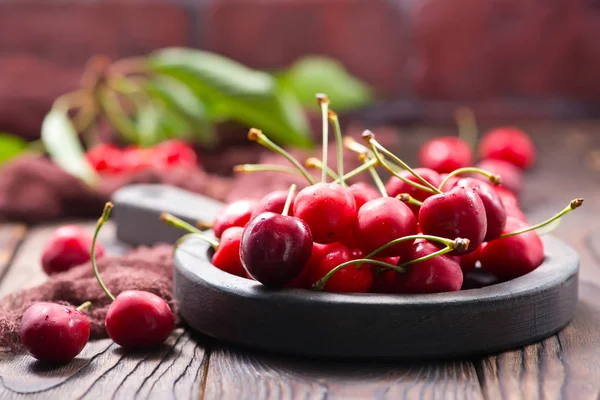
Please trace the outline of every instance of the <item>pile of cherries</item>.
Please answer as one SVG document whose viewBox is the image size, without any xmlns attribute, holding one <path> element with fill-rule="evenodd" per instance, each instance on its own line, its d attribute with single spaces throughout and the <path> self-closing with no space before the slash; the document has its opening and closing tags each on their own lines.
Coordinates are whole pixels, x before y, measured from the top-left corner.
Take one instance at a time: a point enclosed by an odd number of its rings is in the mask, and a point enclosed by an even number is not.
<svg viewBox="0 0 600 400">
<path fill-rule="evenodd" d="M 87 150 L 86 157 L 91 166 L 101 175 L 113 175 L 136 172 L 152 168 L 163 170 L 169 169 L 175 167 L 188 167 L 193 168 L 197 166 L 199 162 L 196 152 L 187 142 L 176 139 L 171 139 L 160 143 L 152 147 L 147 148 L 143 148 L 136 146 L 129 146 L 122 149 L 116 146 L 109 144 L 101 144 Z"/>
<path fill-rule="evenodd" d="M 214 248 L 213 265 L 231 274 L 255 280 L 271 288 L 302 288 L 338 292 L 365 293 L 435 293 L 461 290 L 465 274 L 477 268 L 501 281 L 516 278 L 532 271 L 541 265 L 545 257 L 538 229 L 556 226 L 553 222 L 582 204 L 583 199 L 574 199 L 564 210 L 541 224 L 529 225 L 520 210 L 515 192 L 519 189 L 522 171 L 535 161 L 535 149 L 530 138 L 517 128 L 496 129 L 486 134 L 478 145 L 483 162 L 472 168 L 473 151 L 458 138 L 437 138 L 425 144 L 420 153 L 422 167 L 413 169 L 379 143 L 371 131 L 363 132 L 364 145 L 349 138 L 342 139 L 336 114 L 329 110 L 326 96 L 318 97 L 323 113 L 323 161 L 309 161 L 310 166 L 321 166 L 322 182 L 316 182 L 303 166 L 256 129 L 250 129 L 249 139 L 284 155 L 310 183 L 296 194 L 294 185 L 287 191 L 275 191 L 258 200 L 248 199 L 232 202 L 221 209 L 212 225 L 213 236 L 168 214 L 161 215 L 163 220 L 205 240 Z M 335 129 L 338 160 L 337 174 L 326 166 L 328 122 Z M 358 154 L 364 165 L 345 174 L 342 169 L 342 144 Z M 367 171 L 372 175 L 375 187 L 362 182 L 347 186 L 345 180 Z M 376 171 L 376 165 L 391 173 L 391 178 L 384 184 Z M 236 167 L 236 171 L 255 171 L 268 169 L 249 165 Z M 506 180 L 511 184 L 510 190 L 500 184 Z"/>
<path fill-rule="evenodd" d="M 45 272 L 50 275 L 65 271 L 90 260 L 99 284 L 111 301 L 105 320 L 107 334 L 116 343 L 122 347 L 128 349 L 153 347 L 162 344 L 170 335 L 174 328 L 175 322 L 171 309 L 165 300 L 154 294 L 146 291 L 132 290 L 123 291 L 116 297 L 109 291 L 100 277 L 96 263 L 96 257 L 103 257 L 104 249 L 97 241 L 98 233 L 110 214 L 112 204 L 108 203 L 98 223 L 95 234 L 91 236 L 79 226 L 69 225 L 57 229 L 45 247 L 42 257 L 42 265 Z M 35 303 L 26 310 L 22 317 L 20 328 L 20 338 L 22 344 L 32 356 L 41 361 L 58 363 L 70 361 L 80 353 L 88 342 L 90 334 L 90 323 L 84 312 L 92 305 L 89 301 L 76 308 L 55 303 L 47 302 Z"/>
</svg>

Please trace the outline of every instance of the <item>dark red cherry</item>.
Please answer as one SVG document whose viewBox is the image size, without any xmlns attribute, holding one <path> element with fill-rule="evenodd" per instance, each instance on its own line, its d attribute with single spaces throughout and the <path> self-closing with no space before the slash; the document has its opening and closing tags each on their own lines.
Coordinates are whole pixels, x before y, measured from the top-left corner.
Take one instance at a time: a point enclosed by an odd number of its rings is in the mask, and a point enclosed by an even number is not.
<svg viewBox="0 0 600 400">
<path fill-rule="evenodd" d="M 417 234 L 417 221 L 413 213 L 408 206 L 399 200 L 393 197 L 382 197 L 368 202 L 363 205 L 359 211 L 356 220 L 354 231 L 357 246 L 364 254 L 368 254 L 391 241 L 405 236 Z M 401 256 L 406 250 L 410 248 L 411 242 L 407 241 L 391 246 L 377 254 L 382 257 Z"/>
<path fill-rule="evenodd" d="M 160 143 L 152 148 L 152 161 L 153 165 L 159 168 L 169 168 L 179 166 L 196 167 L 198 164 L 198 159 L 196 153 L 191 145 L 182 140 L 172 139 Z"/>
<path fill-rule="evenodd" d="M 533 231 L 529 231 L 518 235 L 495 239 L 487 243 L 485 247 L 480 252 L 481 268 L 502 280 L 509 280 L 526 274 L 534 270 L 541 265 L 544 260 L 544 251 L 543 244 L 537 232 Z M 528 227 L 527 223 L 508 216 L 505 232 L 513 232 Z"/>
<path fill-rule="evenodd" d="M 507 216 L 505 207 L 493 187 L 485 182 L 472 178 L 463 178 L 458 181 L 456 185 L 458 187 L 470 188 L 475 191 L 482 201 L 485 209 L 487 224 L 487 230 L 484 240 L 487 241 L 497 238 L 503 231 L 506 221 Z"/>
<path fill-rule="evenodd" d="M 324 254 L 329 245 L 314 243 L 313 244 L 311 255 L 306 265 L 298 276 L 291 282 L 285 285 L 285 287 L 290 288 L 302 288 L 306 289 L 310 288 L 310 270 L 320 261 L 320 257 Z"/>
<path fill-rule="evenodd" d="M 313 243 L 311 232 L 307 223 L 296 217 L 267 212 L 259 215 L 250 221 L 246 226 L 242 235 L 240 253 L 243 265 L 250 276 L 264 285 L 272 287 L 281 287 L 293 281 L 302 271 L 311 256 Z"/>
<path fill-rule="evenodd" d="M 381 194 L 374 188 L 370 185 L 361 181 L 350 186 L 348 189 L 353 196 L 355 200 L 356 204 L 356 209 L 359 210 L 362 205 L 368 201 L 381 197 Z"/>
<path fill-rule="evenodd" d="M 251 219 L 264 212 L 270 212 L 278 214 L 282 214 L 288 195 L 288 190 L 281 190 L 279 191 L 274 191 L 269 193 L 259 200 L 253 210 L 251 215 Z M 288 215 L 293 215 L 291 206 Z M 295 194 L 292 198 L 292 204 L 295 197 Z"/>
<path fill-rule="evenodd" d="M 227 229 L 234 226 L 244 227 L 248 223 L 251 218 L 252 213 L 257 204 L 257 200 L 243 199 L 231 203 L 222 208 L 218 213 L 213 223 L 212 229 L 216 237 L 220 238 L 223 232 Z"/>
<path fill-rule="evenodd" d="M 426 142 L 421 149 L 418 156 L 420 166 L 431 169 L 440 173 L 449 173 L 457 169 L 467 167 L 473 165 L 474 161 L 473 151 L 467 142 L 457 137 L 438 137 Z"/>
<path fill-rule="evenodd" d="M 394 197 L 402 193 L 407 193 L 412 197 L 419 201 L 422 201 L 434 194 L 433 193 L 419 189 L 403 181 L 396 176 L 392 176 L 388 181 L 385 187 L 387 192 L 390 197 Z M 415 168 L 414 171 L 434 186 L 438 187 L 442 181 L 440 175 L 434 170 L 427 168 Z M 411 181 L 423 185 L 423 183 L 407 170 L 399 172 L 399 175 Z M 418 215 L 419 207 L 412 205 L 408 205 L 415 214 Z"/>
<path fill-rule="evenodd" d="M 532 166 L 536 159 L 536 150 L 533 142 L 527 133 L 516 127 L 500 127 L 487 132 L 482 138 L 479 143 L 479 154 L 482 159 L 493 159 L 506 161 L 522 169 L 526 169 Z"/>
<path fill-rule="evenodd" d="M 448 192 L 432 196 L 426 199 L 420 209 L 419 216 L 419 222 L 422 232 L 427 235 L 439 236 L 451 239 L 462 238 L 469 239 L 470 243 L 465 253 L 473 251 L 483 242 L 487 229 L 486 210 L 480 197 L 475 191 L 469 188 L 456 187 Z M 459 255 L 454 251 L 453 255 Z"/>
<path fill-rule="evenodd" d="M 331 183 L 319 183 L 307 187 L 298 192 L 293 204 L 293 215 L 305 221 L 310 229 L 314 241 L 318 243 L 327 244 L 339 241 L 347 235 L 354 225 L 357 212 L 356 207 L 356 203 L 353 196 L 349 190 L 337 184 Z"/>
<path fill-rule="evenodd" d="M 90 260 L 90 254 L 93 236 L 82 228 L 76 225 L 65 225 L 57 229 L 46 244 L 43 251 L 42 258 L 42 266 L 45 272 L 50 275 L 66 271 L 73 267 L 84 263 Z M 104 255 L 104 249 L 100 243 L 96 243 L 96 257 L 99 258 Z"/>
<path fill-rule="evenodd" d="M 113 145 L 105 144 L 100 144 L 87 151 L 86 157 L 91 166 L 99 173 L 102 174 L 110 175 L 119 173 L 123 171 L 125 166 L 122 157 L 122 153 L 119 148 Z"/>
<path fill-rule="evenodd" d="M 335 272 L 327 282 L 324 288 L 325 291 L 332 292 L 359 293 L 366 293 L 370 291 L 373 283 L 373 277 L 370 265 L 362 264 L 364 265 L 350 265 Z M 330 244 L 326 251 L 320 258 L 319 262 L 314 265 L 310 271 L 310 281 L 311 285 L 315 283 L 333 269 L 342 263 L 357 259 L 356 255 L 353 250 L 339 243 Z"/>
<path fill-rule="evenodd" d="M 117 344 L 125 348 L 148 348 L 162 344 L 170 335 L 174 328 L 174 318 L 170 308 L 164 299 L 150 292 L 135 290 L 121 292 L 110 305 L 105 320 L 107 334 Z"/>
<path fill-rule="evenodd" d="M 36 359 L 47 362 L 66 362 L 71 360 L 79 354 L 88 342 L 90 331 L 90 324 L 88 318 L 81 312 L 72 307 L 46 302 L 32 304 L 24 313 L 21 321 L 19 333 L 21 342 L 25 349 Z"/>
<path fill-rule="evenodd" d="M 479 261 L 480 255 L 481 250 L 485 247 L 487 243 L 483 242 L 478 248 L 471 252 L 463 255 L 460 258 L 460 265 L 464 275 L 465 274 L 475 269 L 477 261 Z"/>
<path fill-rule="evenodd" d="M 244 277 L 246 276 L 246 272 L 242 264 L 240 257 L 240 244 L 243 231 L 243 227 L 230 227 L 223 232 L 218 246 L 212 258 L 212 264 L 218 268 L 224 271 L 237 276 Z"/>
<path fill-rule="evenodd" d="M 514 165 L 508 162 L 500 160 L 486 159 L 477 164 L 477 167 L 484 170 L 501 177 L 503 188 L 517 194 L 521 192 L 523 185 L 522 171 Z M 488 178 L 480 174 L 473 174 L 474 178 L 489 182 Z"/>
</svg>

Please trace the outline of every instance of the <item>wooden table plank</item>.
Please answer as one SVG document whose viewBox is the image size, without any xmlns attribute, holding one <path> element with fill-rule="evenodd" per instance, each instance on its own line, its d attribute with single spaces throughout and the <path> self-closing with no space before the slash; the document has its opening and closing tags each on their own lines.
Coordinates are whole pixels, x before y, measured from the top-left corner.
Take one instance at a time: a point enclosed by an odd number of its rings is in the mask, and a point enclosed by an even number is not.
<svg viewBox="0 0 600 400">
<path fill-rule="evenodd" d="M 27 229 L 25 225 L 21 224 L 0 224 L 0 281 L 4 277 L 8 267 L 12 261 L 17 249 L 26 235 Z"/>
</svg>

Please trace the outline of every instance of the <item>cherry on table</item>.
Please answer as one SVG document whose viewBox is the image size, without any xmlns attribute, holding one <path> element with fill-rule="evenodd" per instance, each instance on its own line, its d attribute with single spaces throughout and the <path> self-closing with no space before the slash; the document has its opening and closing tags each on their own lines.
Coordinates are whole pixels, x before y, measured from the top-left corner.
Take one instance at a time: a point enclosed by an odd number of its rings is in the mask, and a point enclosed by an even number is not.
<svg viewBox="0 0 600 400">
<path fill-rule="evenodd" d="M 66 362 L 71 360 L 79 354 L 88 342 L 90 333 L 90 324 L 88 318 L 80 311 L 72 307 L 48 302 L 33 303 L 23 314 L 19 331 L 21 343 L 33 357 L 41 361 L 52 362 Z"/>
<path fill-rule="evenodd" d="M 305 221 L 310 229 L 314 242 L 325 244 L 337 242 L 346 236 L 348 232 L 354 225 L 357 213 L 356 204 L 353 196 L 349 190 L 335 183 L 319 183 L 306 187 L 297 193 L 293 205 L 293 215 Z"/>
<path fill-rule="evenodd" d="M 371 265 L 365 264 L 359 265 L 350 265 L 335 272 L 326 283 L 323 290 L 330 292 L 351 293 L 366 293 L 370 291 L 373 284 L 373 278 Z M 328 246 L 326 251 L 315 264 L 311 266 L 310 275 L 310 284 L 314 284 L 339 265 L 346 262 L 360 258 L 360 256 L 351 249 L 339 243 L 335 243 Z"/>
<path fill-rule="evenodd" d="M 427 198 L 434 194 L 434 193 L 417 188 L 405 182 L 396 176 L 391 176 L 385 187 L 387 192 L 390 197 L 394 197 L 400 194 L 405 193 L 409 194 L 412 198 L 422 202 Z M 415 168 L 412 170 L 434 186 L 437 187 L 441 184 L 442 179 L 438 173 L 432 169 L 426 168 Z M 406 179 L 416 183 L 422 184 L 420 180 L 407 170 L 403 170 L 398 174 Z M 418 215 L 419 207 L 412 205 L 408 205 L 415 214 Z"/>
<path fill-rule="evenodd" d="M 252 213 L 258 202 L 256 200 L 248 199 L 242 199 L 228 204 L 219 211 L 212 225 L 212 229 L 216 237 L 220 238 L 223 232 L 227 229 L 234 226 L 244 227 L 251 219 Z"/>
<path fill-rule="evenodd" d="M 507 161 L 492 159 L 487 159 L 480 161 L 476 167 L 501 177 L 502 183 L 502 188 L 516 194 L 521 192 L 523 185 L 523 172 L 513 164 Z M 473 174 L 471 177 L 489 182 L 488 178 L 479 174 Z"/>
<path fill-rule="evenodd" d="M 271 287 L 281 287 L 293 281 L 302 271 L 311 255 L 313 242 L 311 231 L 307 224 L 299 218 L 269 212 L 265 212 L 252 219 L 246 226 L 242 235 L 240 251 L 243 266 L 250 276 L 264 285 Z"/>
<path fill-rule="evenodd" d="M 479 154 L 482 159 L 489 159 L 502 160 L 510 163 L 523 170 L 532 166 L 536 159 L 536 151 L 535 146 L 529 135 L 519 128 L 513 127 L 499 127 L 488 132 L 484 135 L 479 143 Z"/>
<path fill-rule="evenodd" d="M 47 275 L 51 275 L 69 270 L 73 267 L 84 263 L 90 260 L 90 254 L 92 243 L 92 235 L 79 226 L 75 225 L 65 225 L 57 229 L 45 245 L 42 255 L 42 266 Z M 104 254 L 104 248 L 98 243 L 96 246 L 96 256 L 101 258 Z"/>
<path fill-rule="evenodd" d="M 437 137 L 425 143 L 419 152 L 418 156 L 420 166 L 431 169 L 440 173 L 449 173 L 457 169 L 471 166 L 474 162 L 474 157 L 473 152 L 469 144 L 458 137 L 449 137 Z"/>
<path fill-rule="evenodd" d="M 479 260 L 481 251 L 488 243 L 484 242 L 473 251 L 469 253 L 462 255 L 459 260 L 461 268 L 464 274 L 468 273 L 475 269 L 476 264 Z"/>
<path fill-rule="evenodd" d="M 224 271 L 237 276 L 244 277 L 246 276 L 246 272 L 242 264 L 240 257 L 240 245 L 244 228 L 235 226 L 227 229 L 222 234 L 219 243 L 212 258 L 212 264 L 216 267 Z"/>
<path fill-rule="evenodd" d="M 269 193 L 261 198 L 254 207 L 251 215 L 251 219 L 264 212 L 270 212 L 280 214 L 282 213 L 289 193 L 287 190 L 278 190 Z M 291 207 L 287 215 L 293 216 L 293 213 Z M 292 205 L 295 198 L 295 193 L 292 199 Z"/>
<path fill-rule="evenodd" d="M 123 162 L 121 150 L 116 146 L 108 144 L 100 144 L 89 149 L 86 153 L 87 160 L 96 171 L 101 174 L 111 175 L 119 173 L 123 171 L 125 167 Z"/>
</svg>

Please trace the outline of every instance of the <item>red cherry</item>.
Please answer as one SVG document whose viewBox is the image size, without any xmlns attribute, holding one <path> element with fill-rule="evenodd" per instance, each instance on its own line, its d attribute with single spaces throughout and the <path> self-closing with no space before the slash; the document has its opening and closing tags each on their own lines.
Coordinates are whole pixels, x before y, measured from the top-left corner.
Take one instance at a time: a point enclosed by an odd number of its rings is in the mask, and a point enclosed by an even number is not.
<svg viewBox="0 0 600 400">
<path fill-rule="evenodd" d="M 72 307 L 46 302 L 32 304 L 23 315 L 19 331 L 22 344 L 32 356 L 41 361 L 52 362 L 66 362 L 71 360 L 79 354 L 88 342 L 90 331 L 90 324 L 88 318 L 81 312 Z"/>
<path fill-rule="evenodd" d="M 460 265 L 464 275 L 465 274 L 475 269 L 477 261 L 479 261 L 480 255 L 481 250 L 485 247 L 487 243 L 483 242 L 478 248 L 471 252 L 467 254 L 462 255 L 460 258 Z"/>
<path fill-rule="evenodd" d="M 392 197 L 382 197 L 368 202 L 363 205 L 358 213 L 354 230 L 356 241 L 359 248 L 364 254 L 368 254 L 391 241 L 406 236 L 417 234 L 417 222 L 415 216 L 408 206 L 397 199 Z M 411 242 L 407 241 L 393 245 L 377 254 L 382 257 L 397 256 L 402 256 L 403 252 L 410 248 Z"/>
<path fill-rule="evenodd" d="M 264 212 L 270 212 L 278 214 L 282 214 L 289 192 L 286 190 L 282 190 L 278 191 L 274 191 L 269 193 L 259 200 L 253 210 L 251 216 L 253 218 L 260 214 Z M 292 216 L 293 215 L 291 207 L 290 208 L 288 215 Z M 295 197 L 295 193 L 292 199 L 292 205 Z"/>
<path fill-rule="evenodd" d="M 493 187 L 485 182 L 472 178 L 463 178 L 458 181 L 456 185 L 458 187 L 470 188 L 475 191 L 482 201 L 485 209 L 487 224 L 487 230 L 484 240 L 487 241 L 497 238 L 502 232 L 506 223 L 506 210 L 500 198 L 497 194 Z"/>
<path fill-rule="evenodd" d="M 310 230 L 307 224 L 300 218 L 267 212 L 259 215 L 249 222 L 244 229 L 241 241 L 240 253 L 243 265 L 249 275 L 266 286 L 275 287 L 281 287 L 293 281 L 303 270 L 311 256 L 313 243 Z"/>
<path fill-rule="evenodd" d="M 462 177 L 454 175 L 456 176 L 449 177 L 451 178 L 446 182 L 441 190 L 444 192 L 450 191 L 451 189 L 455 187 L 457 182 L 461 179 L 461 178 Z M 441 174 L 440 177 L 441 181 L 444 181 L 449 174 Z"/>
<path fill-rule="evenodd" d="M 438 137 L 426 142 L 419 152 L 419 163 L 421 167 L 429 168 L 440 173 L 449 173 L 457 169 L 471 166 L 474 162 L 474 157 L 472 149 L 467 142 L 457 137 Z"/>
<path fill-rule="evenodd" d="M 463 281 L 463 274 L 460 266 L 454 257 L 449 257 L 446 255 L 442 255 L 407 266 L 407 272 L 404 274 L 397 274 L 396 278 L 401 281 L 396 287 L 401 290 L 403 289 L 406 293 L 435 293 L 457 291 L 461 289 Z M 441 247 L 433 243 L 424 240 L 420 240 L 413 243 L 410 250 L 403 260 L 405 262 L 429 255 L 440 250 Z"/>
<path fill-rule="evenodd" d="M 100 144 L 87 151 L 86 156 L 87 160 L 96 171 L 101 174 L 107 174 L 107 175 L 119 173 L 124 170 L 124 164 L 121 151 L 117 146 L 106 144 Z"/>
<path fill-rule="evenodd" d="M 493 186 L 493 188 L 496 192 L 500 198 L 504 206 L 507 207 L 512 206 L 517 207 L 519 206 L 519 202 L 517 196 L 512 192 L 501 186 Z"/>
<path fill-rule="evenodd" d="M 451 239 L 462 238 L 469 239 L 470 243 L 466 252 L 474 251 L 483 241 L 487 231 L 486 210 L 480 197 L 475 191 L 469 188 L 456 187 L 448 192 L 432 196 L 426 199 L 420 209 L 419 216 L 419 224 L 424 234 L 443 237 Z"/>
<path fill-rule="evenodd" d="M 131 172 L 135 172 L 145 170 L 153 167 L 153 159 L 152 149 L 147 149 L 139 148 L 136 146 L 129 146 L 123 150 L 122 154 L 124 165 L 124 170 Z"/>
<path fill-rule="evenodd" d="M 66 225 L 57 229 L 46 244 L 42 256 L 42 266 L 45 272 L 50 275 L 66 271 L 73 267 L 84 263 L 90 260 L 90 254 L 93 237 L 81 227 L 74 225 Z M 104 256 L 104 248 L 97 242 L 96 249 L 96 258 Z"/>
<path fill-rule="evenodd" d="M 154 294 L 147 291 L 129 290 L 120 293 L 110 305 L 105 320 L 106 330 L 110 338 L 121 347 L 128 348 L 147 348 L 162 344 L 170 335 L 174 328 L 174 317 L 166 301 Z"/>
<path fill-rule="evenodd" d="M 357 293 L 365 293 L 369 292 L 373 284 L 373 278 L 371 266 L 366 263 L 361 265 L 350 265 L 335 272 L 327 282 L 323 290 L 330 292 Z M 315 283 L 333 269 L 342 263 L 357 259 L 356 255 L 353 250 L 339 243 L 330 244 L 325 253 L 310 271 L 310 281 L 311 285 Z"/>
<path fill-rule="evenodd" d="M 152 160 L 153 164 L 160 168 L 161 167 L 168 167 L 181 166 L 196 167 L 198 164 L 198 158 L 193 148 L 187 142 L 176 139 L 172 139 L 160 143 L 153 148 L 152 155 Z"/>
<path fill-rule="evenodd" d="M 514 165 L 508 162 L 500 160 L 486 159 L 477 164 L 477 167 L 484 170 L 501 177 L 502 181 L 502 187 L 505 189 L 514 193 L 520 193 L 523 186 L 523 174 L 521 170 Z M 489 182 L 488 178 L 480 174 L 473 174 L 472 177 Z"/>
<path fill-rule="evenodd" d="M 243 228 L 238 226 L 228 228 L 222 233 L 220 242 L 212 258 L 213 265 L 222 270 L 231 274 L 242 277 L 246 277 L 246 272 L 242 264 L 240 257 L 240 245 Z"/>
<path fill-rule="evenodd" d="M 522 234 L 500 238 L 491 241 L 480 251 L 480 260 L 482 268 L 502 280 L 509 280 L 526 274 L 534 270 L 541 265 L 544 260 L 544 251 L 543 244 L 538 234 L 534 231 L 529 231 Z M 528 225 L 524 222 L 508 216 L 505 232 L 512 232 L 526 228 Z"/>
<path fill-rule="evenodd" d="M 422 201 L 434 194 L 433 193 L 419 189 L 403 181 L 396 176 L 392 176 L 388 181 L 386 185 L 386 190 L 390 197 L 394 197 L 402 193 L 408 193 L 410 196 L 419 201 Z M 437 187 L 441 184 L 442 180 L 439 174 L 434 170 L 427 168 L 415 168 L 414 171 L 434 186 Z M 423 185 L 421 181 L 408 171 L 404 170 L 398 174 L 411 181 Z M 415 214 L 418 215 L 419 207 L 412 205 L 408 205 Z"/>
<path fill-rule="evenodd" d="M 324 254 L 329 245 L 314 243 L 313 244 L 311 255 L 306 265 L 298 276 L 291 282 L 285 285 L 285 287 L 290 288 L 302 288 L 306 289 L 310 288 L 310 271 L 320 260 L 320 259 Z"/>
<path fill-rule="evenodd" d="M 506 161 L 522 169 L 527 169 L 535 162 L 536 156 L 536 150 L 533 142 L 527 133 L 516 127 L 502 127 L 491 130 L 484 135 L 479 143 L 479 154 L 482 159 L 493 159 Z"/>
<path fill-rule="evenodd" d="M 356 203 L 356 209 L 359 210 L 362 205 L 367 202 L 374 199 L 381 197 L 381 194 L 374 188 L 370 185 L 361 181 L 350 186 L 348 189 L 354 198 Z"/>
<path fill-rule="evenodd" d="M 331 183 L 318 183 L 307 187 L 298 192 L 293 205 L 293 214 L 303 220 L 309 227 L 315 242 L 325 244 L 337 242 L 344 238 L 352 228 L 356 219 L 356 203 L 353 196 L 349 190 L 337 184 Z"/>
<path fill-rule="evenodd" d="M 216 237 L 220 238 L 223 232 L 227 229 L 234 226 L 244 227 L 250 220 L 253 210 L 257 205 L 257 201 L 245 199 L 243 200 L 239 200 L 231 203 L 222 208 L 218 213 L 213 223 L 212 229 Z"/>
<path fill-rule="evenodd" d="M 527 222 L 527 218 L 518 206 L 514 206 L 510 205 L 505 207 L 507 213 L 507 217 L 511 217 L 519 220 L 525 222 Z"/>
</svg>

